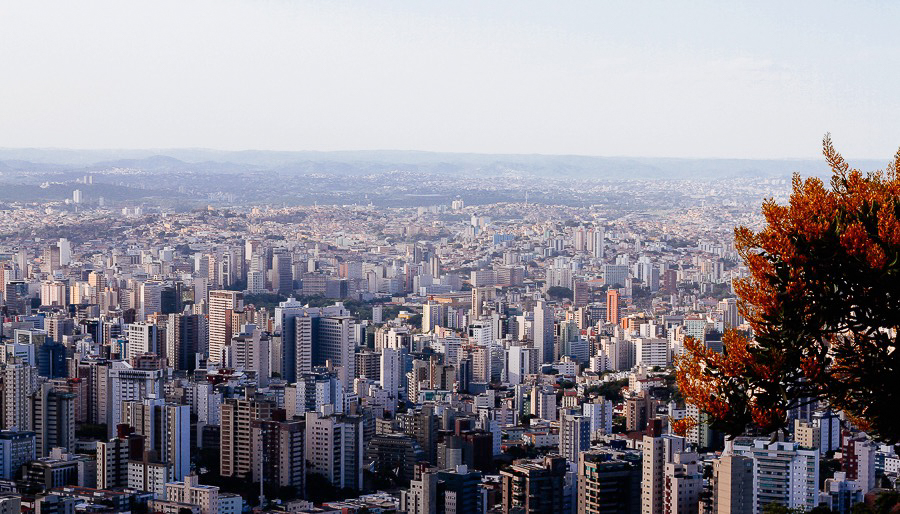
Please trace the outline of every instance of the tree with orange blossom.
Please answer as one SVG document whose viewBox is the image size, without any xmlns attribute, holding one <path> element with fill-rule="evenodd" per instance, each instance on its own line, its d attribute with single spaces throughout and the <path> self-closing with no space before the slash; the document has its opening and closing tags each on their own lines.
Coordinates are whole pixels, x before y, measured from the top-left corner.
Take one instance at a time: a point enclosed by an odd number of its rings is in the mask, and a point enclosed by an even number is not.
<svg viewBox="0 0 900 514">
<path fill-rule="evenodd" d="M 833 172 L 829 188 L 818 178 L 801 179 L 795 174 L 789 205 L 778 205 L 771 199 L 762 204 L 765 226 L 757 233 L 743 226 L 735 229 L 735 245 L 749 271 L 749 277 L 735 282 L 740 311 L 752 329 L 752 337 L 731 330 L 725 336 L 723 353 L 715 353 L 697 341 L 685 341 L 686 354 L 677 361 L 677 383 L 687 401 L 709 414 L 712 425 L 734 438 L 751 425 L 769 433 L 786 427 L 788 410 L 809 402 L 822 400 L 850 416 L 858 425 L 886 442 L 900 442 L 900 387 L 900 159 L 900 150 L 885 170 L 867 173 L 851 168 L 834 147 L 828 134 L 823 141 L 825 159 Z"/>
</svg>

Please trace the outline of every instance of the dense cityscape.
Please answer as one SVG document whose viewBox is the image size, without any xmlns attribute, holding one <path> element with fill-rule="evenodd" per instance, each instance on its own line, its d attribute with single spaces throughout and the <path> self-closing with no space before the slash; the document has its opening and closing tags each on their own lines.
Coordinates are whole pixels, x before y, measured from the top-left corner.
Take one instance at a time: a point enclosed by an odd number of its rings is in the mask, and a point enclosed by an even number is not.
<svg viewBox="0 0 900 514">
<path fill-rule="evenodd" d="M 443 2 L 413 0 L 85 0 L 0 2 L 0 290 L 0 514 L 900 514 L 900 94 L 899 2 L 805 0 L 741 2 L 462 0 Z"/>
<path fill-rule="evenodd" d="M 774 506 L 841 513 L 897 484 L 900 456 L 820 401 L 790 411 L 790 430 L 779 436 L 750 432 L 731 441 L 709 425 L 703 412 L 681 397 L 673 369 L 688 336 L 721 353 L 726 330 L 746 330 L 731 284 L 748 273 L 734 248 L 733 227 L 759 225 L 761 199 L 785 200 L 787 180 L 752 176 L 725 186 L 714 181 L 598 180 L 577 186 L 584 197 L 556 204 L 532 199 L 554 188 L 552 181 L 528 181 L 517 201 L 488 202 L 494 184 L 460 178 L 459 194 L 445 203 L 430 203 L 445 184 L 423 175 L 416 186 L 426 192 L 401 206 L 366 204 L 257 205 L 225 192 L 173 206 L 138 187 L 143 198 L 109 199 L 117 172 L 73 176 L 55 183 L 72 194 L 63 200 L 7 201 L 0 211 L 0 277 L 3 319 L 0 373 L 0 508 L 4 512 L 141 512 L 217 514 L 238 512 L 573 513 L 771 513 Z"/>
</svg>

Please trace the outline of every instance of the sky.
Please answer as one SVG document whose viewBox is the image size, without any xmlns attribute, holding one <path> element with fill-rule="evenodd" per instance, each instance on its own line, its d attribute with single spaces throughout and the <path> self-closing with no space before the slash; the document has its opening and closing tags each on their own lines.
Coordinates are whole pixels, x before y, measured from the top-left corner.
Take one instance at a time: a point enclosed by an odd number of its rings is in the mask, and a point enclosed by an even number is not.
<svg viewBox="0 0 900 514">
<path fill-rule="evenodd" d="M 849 157 L 889 159 L 900 145 L 900 38 L 896 31 L 900 2 L 844 2 L 464 1 L 305 2 L 292 0 L 216 1 L 1 1 L 0 9 L 0 147 L 113 148 L 208 148 L 224 150 L 414 150 L 456 152 L 668 157 L 805 158 L 819 156 L 823 134 L 831 132 L 837 147 Z"/>
</svg>

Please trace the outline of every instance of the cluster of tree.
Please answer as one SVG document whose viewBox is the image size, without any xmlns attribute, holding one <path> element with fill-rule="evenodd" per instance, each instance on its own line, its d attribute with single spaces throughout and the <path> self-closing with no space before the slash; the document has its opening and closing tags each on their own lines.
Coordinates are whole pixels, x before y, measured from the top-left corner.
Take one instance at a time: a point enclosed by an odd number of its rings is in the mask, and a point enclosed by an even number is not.
<svg viewBox="0 0 900 514">
<path fill-rule="evenodd" d="M 754 332 L 752 337 L 730 330 L 724 337 L 724 353 L 715 353 L 696 341 L 686 341 L 686 355 L 677 362 L 678 385 L 685 398 L 709 414 L 713 425 L 734 438 L 751 426 L 768 433 L 786 429 L 790 409 L 821 399 L 850 416 L 854 423 L 886 443 L 900 442 L 900 419 L 894 411 L 900 400 L 900 279 L 900 151 L 884 172 L 864 173 L 850 167 L 825 136 L 824 155 L 833 172 L 830 188 L 817 178 L 802 180 L 796 175 L 788 205 L 777 205 L 772 199 L 762 205 L 766 224 L 758 233 L 742 226 L 735 230 L 735 244 L 750 274 L 735 284 L 740 311 Z"/>
<path fill-rule="evenodd" d="M 598 394 L 608 400 L 615 402 L 620 402 L 624 400 L 622 390 L 628 386 L 628 379 L 622 379 L 613 381 L 605 382 L 599 385 L 591 386 L 585 389 L 585 395 L 589 396 L 594 394 Z"/>
</svg>

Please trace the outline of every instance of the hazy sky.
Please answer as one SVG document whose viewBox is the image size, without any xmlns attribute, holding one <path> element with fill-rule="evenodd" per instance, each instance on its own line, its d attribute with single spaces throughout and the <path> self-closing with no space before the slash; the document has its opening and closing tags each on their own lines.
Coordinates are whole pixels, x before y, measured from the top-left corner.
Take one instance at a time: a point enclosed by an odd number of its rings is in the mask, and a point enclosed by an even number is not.
<svg viewBox="0 0 900 514">
<path fill-rule="evenodd" d="M 897 31 L 900 2 L 561 2 L 412 1 L 408 2 L 190 1 L 1 1 L 0 6 L 0 147 L 143 148 L 200 147 L 221 149 L 326 150 L 387 149 L 474 152 L 699 157 L 809 157 L 818 155 L 821 137 L 829 130 L 845 155 L 888 159 L 900 145 L 900 38 Z"/>
</svg>

